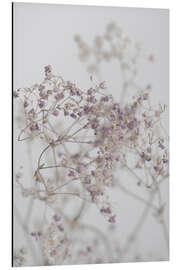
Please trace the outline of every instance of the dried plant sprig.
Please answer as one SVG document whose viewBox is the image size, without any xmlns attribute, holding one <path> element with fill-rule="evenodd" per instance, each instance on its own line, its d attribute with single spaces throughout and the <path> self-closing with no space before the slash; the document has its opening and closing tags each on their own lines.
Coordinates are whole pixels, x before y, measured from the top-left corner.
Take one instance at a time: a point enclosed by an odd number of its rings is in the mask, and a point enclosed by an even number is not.
<svg viewBox="0 0 180 270">
<path fill-rule="evenodd" d="M 61 76 L 54 74 L 50 65 L 44 67 L 44 78 L 41 83 L 14 91 L 14 98 L 20 101 L 24 114 L 23 124 L 17 140 L 29 143 L 37 140 L 44 146 L 37 159 L 32 186 L 26 187 L 24 183 L 22 174 L 16 174 L 16 182 L 24 197 L 30 197 L 34 200 L 39 200 L 54 213 L 53 221 L 49 222 L 45 219 L 42 224 L 41 230 L 31 231 L 31 237 L 40 243 L 43 265 L 87 262 L 92 263 L 116 262 L 120 256 L 126 255 L 144 223 L 150 210 L 153 210 L 153 215 L 161 225 L 168 245 L 168 235 L 163 216 L 165 205 L 161 198 L 160 184 L 168 177 L 168 138 L 163 129 L 161 120 L 166 109 L 166 105 L 151 106 L 149 89 L 136 88 L 136 94 L 124 104 L 115 100 L 106 86 L 106 82 L 94 83 L 92 76 L 90 78 L 93 85 L 87 90 L 81 89 L 73 82 L 64 80 Z M 111 189 L 120 189 L 136 200 L 146 205 L 142 216 L 129 236 L 121 251 L 112 250 L 114 254 L 104 259 L 99 251 L 92 247 L 92 243 L 85 248 L 74 250 L 74 246 L 78 246 L 78 241 L 73 239 L 76 235 L 75 230 L 83 228 L 94 232 L 96 236 L 95 240 L 101 242 L 108 250 L 107 254 L 111 254 L 107 238 L 95 227 L 81 224 L 81 216 L 86 206 L 95 204 L 99 212 L 111 226 L 115 226 L 118 217 L 113 203 L 108 195 Z M 83 53 L 84 57 L 93 52 L 98 59 L 97 66 L 103 59 L 102 43 L 104 39 L 110 42 L 115 38 L 121 38 L 121 56 L 116 53 L 110 54 L 109 60 L 113 57 L 118 57 L 122 64 L 125 63 L 125 55 L 129 41 L 122 37 L 120 29 L 114 24 L 109 24 L 105 36 L 96 38 L 96 51 L 91 51 L 88 47 Z M 150 199 L 145 199 L 123 187 L 121 181 L 121 171 L 127 171 L 136 181 L 137 186 L 146 192 L 150 193 Z M 80 207 L 74 216 L 67 214 L 65 209 L 67 205 L 73 205 L 75 198 L 79 199 Z M 81 41 L 80 37 L 75 37 L 82 51 L 87 45 Z M 153 202 L 157 193 L 159 197 L 159 205 Z M 73 231 L 73 237 L 70 236 L 68 227 Z M 134 82 L 128 79 L 125 83 Z M 116 47 L 110 47 L 114 51 Z M 119 172 L 119 180 L 116 173 Z M 137 46 L 137 51 L 141 49 Z"/>
</svg>

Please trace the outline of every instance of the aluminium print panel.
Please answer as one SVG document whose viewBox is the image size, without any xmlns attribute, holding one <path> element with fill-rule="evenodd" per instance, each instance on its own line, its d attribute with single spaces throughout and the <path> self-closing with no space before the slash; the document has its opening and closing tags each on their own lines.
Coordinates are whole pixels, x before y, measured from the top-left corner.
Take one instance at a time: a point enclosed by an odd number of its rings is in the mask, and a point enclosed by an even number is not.
<svg viewBox="0 0 180 270">
<path fill-rule="evenodd" d="M 58 5 L 51 4 L 13 3 L 13 266 L 36 266 L 59 265 L 94 264 L 151 261 L 164 261 L 169 259 L 169 172 L 168 168 L 169 116 L 169 10 L 159 9 L 109 7 Z"/>
</svg>

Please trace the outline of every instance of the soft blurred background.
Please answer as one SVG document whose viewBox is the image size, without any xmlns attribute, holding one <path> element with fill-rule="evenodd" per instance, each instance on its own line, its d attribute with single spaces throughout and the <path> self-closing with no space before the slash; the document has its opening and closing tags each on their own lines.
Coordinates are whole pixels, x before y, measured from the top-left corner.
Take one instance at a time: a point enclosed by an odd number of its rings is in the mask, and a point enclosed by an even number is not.
<svg viewBox="0 0 180 270">
<path fill-rule="evenodd" d="M 138 63 L 138 71 L 136 82 L 142 86 L 151 85 L 150 90 L 153 104 L 169 104 L 169 96 L 169 26 L 168 11 L 157 9 L 106 7 L 70 6 L 43 4 L 32 4 L 14 3 L 14 89 L 22 87 L 26 87 L 35 83 L 39 83 L 43 78 L 43 67 L 49 64 L 53 67 L 54 73 L 60 75 L 66 80 L 70 80 L 78 85 L 81 89 L 88 89 L 91 85 L 89 74 L 86 69 L 86 65 L 80 62 L 78 55 L 79 51 L 77 45 L 73 39 L 76 34 L 80 35 L 85 42 L 90 46 L 93 44 L 95 36 L 99 36 L 105 31 L 106 25 L 113 21 L 120 26 L 125 36 L 134 42 L 141 44 L 142 50 L 141 60 Z M 133 244 L 131 249 L 124 261 L 141 260 L 141 261 L 162 260 L 168 260 L 168 252 L 161 227 L 153 217 L 151 213 L 148 217 L 137 240 Z M 117 230 L 112 237 L 117 241 L 117 245 L 123 245 L 138 219 L 144 209 L 144 205 L 121 191 L 113 191 L 110 196 L 118 213 L 117 220 Z M 23 170 L 23 180 L 26 186 L 31 185 L 33 174 L 37 161 L 38 154 L 42 151 L 43 146 L 37 143 L 29 145 L 25 142 L 17 142 L 17 138 L 19 131 L 19 125 L 16 119 L 20 116 L 17 104 L 14 105 L 14 174 Z M 118 99 L 121 93 L 121 78 L 119 66 L 115 60 L 101 66 L 101 80 L 107 82 L 108 90 L 112 95 Z M 14 188 L 14 204 L 25 223 L 28 219 L 28 225 L 33 228 L 43 214 L 44 205 L 36 201 L 33 206 L 33 213 L 30 218 L 26 215 L 30 200 L 22 197 L 18 189 Z M 93 205 L 82 215 L 82 221 L 95 225 L 107 234 L 108 226 Z M 19 219 L 15 215 L 14 222 L 14 245 L 16 249 L 26 245 L 26 237 L 23 233 L 19 223 Z M 118 176 L 125 182 L 125 186 L 137 194 L 145 196 L 128 174 L 124 172 Z M 166 180 L 162 185 L 162 199 L 166 204 L 165 220 L 168 227 L 168 184 Z M 164 126 L 168 132 L 168 113 L 165 113 Z M 154 57 L 154 64 L 148 63 L 148 58 L 151 53 Z M 71 211 L 75 211 L 78 203 L 75 198 Z M 30 255 L 29 264 L 35 264 Z M 94 75 L 95 80 L 99 78 Z M 131 92 L 128 97 L 131 98 Z M 19 169 L 22 165 L 23 169 Z"/>
</svg>

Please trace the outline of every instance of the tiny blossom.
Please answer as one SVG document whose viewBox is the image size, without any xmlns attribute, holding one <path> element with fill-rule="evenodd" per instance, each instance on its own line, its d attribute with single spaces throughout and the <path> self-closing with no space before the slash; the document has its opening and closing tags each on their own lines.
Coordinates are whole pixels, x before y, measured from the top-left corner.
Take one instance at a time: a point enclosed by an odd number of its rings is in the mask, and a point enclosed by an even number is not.
<svg viewBox="0 0 180 270">
<path fill-rule="evenodd" d="M 31 232 L 31 236 L 35 238 L 35 240 L 38 240 L 42 235 L 43 234 L 39 231 L 37 232 Z"/>
<path fill-rule="evenodd" d="M 62 218 L 58 215 L 54 215 L 53 218 L 56 222 L 59 222 L 61 219 Z"/>
<path fill-rule="evenodd" d="M 115 223 L 115 216 L 111 216 L 108 221 L 111 223 Z"/>
<path fill-rule="evenodd" d="M 70 95 L 73 96 L 76 94 L 76 91 L 73 87 L 70 91 Z"/>
<path fill-rule="evenodd" d="M 162 160 L 164 164 L 167 164 L 168 163 L 168 159 L 164 158 Z"/>
<path fill-rule="evenodd" d="M 127 124 L 127 125 L 129 129 L 132 129 L 136 127 L 137 125 L 137 121 L 138 120 L 134 119 Z"/>
<path fill-rule="evenodd" d="M 46 66 L 45 65 L 44 71 L 45 69 L 45 73 L 46 79 L 50 79 L 51 77 L 51 73 L 52 69 L 50 65 Z"/>
<path fill-rule="evenodd" d="M 108 102 L 109 101 L 109 97 L 107 96 L 103 97 L 101 100 L 104 102 Z"/>
<path fill-rule="evenodd" d="M 71 113 L 70 116 L 75 119 L 78 118 L 76 117 L 78 116 L 73 113 Z"/>
<path fill-rule="evenodd" d="M 30 126 L 30 130 L 33 132 L 34 131 L 38 131 L 39 130 L 39 126 L 38 123 L 35 123 Z"/>
<path fill-rule="evenodd" d="M 93 93 L 93 88 L 89 88 L 91 89 L 88 89 L 87 93 L 88 95 L 92 95 Z"/>
<path fill-rule="evenodd" d="M 111 214 L 111 210 L 108 206 L 108 208 L 102 208 L 99 210 L 103 213 Z"/>
<path fill-rule="evenodd" d="M 152 121 L 151 120 L 149 121 L 150 120 L 145 120 L 145 124 L 146 128 L 148 128 L 152 127 Z"/>
<path fill-rule="evenodd" d="M 86 105 L 86 107 L 85 105 L 83 109 L 86 114 L 89 114 L 91 112 L 92 108 L 91 107 Z"/>
<path fill-rule="evenodd" d="M 28 103 L 26 100 L 24 103 L 24 108 L 27 108 L 29 104 Z"/>
<path fill-rule="evenodd" d="M 145 161 L 151 161 L 151 157 L 146 154 L 143 152 L 141 154 L 141 159 Z"/>
<path fill-rule="evenodd" d="M 93 96 L 92 96 L 86 100 L 89 102 L 95 104 L 97 101 L 95 97 Z"/>
<path fill-rule="evenodd" d="M 74 176 L 75 176 L 75 175 L 74 171 L 70 170 L 68 174 L 68 176 L 72 176 L 70 177 Z"/>
<path fill-rule="evenodd" d="M 45 104 L 43 100 L 40 100 L 38 104 L 40 108 L 43 108 Z"/>
<path fill-rule="evenodd" d="M 84 114 L 81 112 L 82 111 L 78 112 L 78 116 L 80 117 Z"/>
<path fill-rule="evenodd" d="M 50 65 L 46 66 L 45 65 L 45 69 L 44 67 L 46 73 L 50 73 L 51 71 L 52 70 Z"/>
<path fill-rule="evenodd" d="M 163 150 L 165 148 L 163 144 L 159 141 L 159 148 L 161 148 Z"/>
</svg>

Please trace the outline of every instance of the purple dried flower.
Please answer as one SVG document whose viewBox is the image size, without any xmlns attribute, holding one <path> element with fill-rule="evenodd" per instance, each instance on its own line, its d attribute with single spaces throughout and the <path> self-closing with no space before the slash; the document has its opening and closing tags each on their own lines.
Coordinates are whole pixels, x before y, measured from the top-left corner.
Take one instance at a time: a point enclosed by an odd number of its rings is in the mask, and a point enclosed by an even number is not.
<svg viewBox="0 0 180 270">
<path fill-rule="evenodd" d="M 45 67 L 44 70 L 45 68 L 45 73 L 49 73 L 53 70 L 52 69 L 50 65 L 46 66 Z"/>
<path fill-rule="evenodd" d="M 89 128 L 90 127 L 90 123 L 86 123 L 83 127 L 85 129 Z"/>
<path fill-rule="evenodd" d="M 151 157 L 146 155 L 146 160 L 147 162 L 151 161 Z"/>
<path fill-rule="evenodd" d="M 111 209 L 109 207 L 105 208 L 104 207 L 100 209 L 100 212 L 103 213 L 107 214 L 111 214 Z"/>
<path fill-rule="evenodd" d="M 159 147 L 163 150 L 165 147 L 159 140 Z"/>
<path fill-rule="evenodd" d="M 57 228 L 58 226 L 59 231 L 63 232 L 64 231 L 64 227 L 63 229 L 62 225 L 58 225 Z"/>
<path fill-rule="evenodd" d="M 61 219 L 61 217 L 56 214 L 53 216 L 53 219 L 57 222 L 59 222 Z"/>
<path fill-rule="evenodd" d="M 70 116 L 75 119 L 78 117 L 73 113 L 71 113 Z"/>
<path fill-rule="evenodd" d="M 90 99 L 89 97 L 87 101 L 94 104 L 97 102 L 96 98 L 93 96 L 90 97 Z"/>
<path fill-rule="evenodd" d="M 73 176 L 74 178 L 75 174 L 74 171 L 70 170 L 68 174 L 68 176 L 72 177 Z"/>
<path fill-rule="evenodd" d="M 164 164 L 167 164 L 168 163 L 168 159 L 164 158 L 162 160 Z"/>
<path fill-rule="evenodd" d="M 123 140 L 124 136 L 123 135 L 119 135 L 119 139 L 122 140 Z"/>
<path fill-rule="evenodd" d="M 137 105 L 137 101 L 136 103 L 135 101 L 131 107 L 131 110 L 134 111 L 137 107 L 138 103 Z"/>
<path fill-rule="evenodd" d="M 141 159 L 145 160 L 145 153 L 143 152 L 140 154 L 141 158 Z"/>
<path fill-rule="evenodd" d="M 70 91 L 70 95 L 73 96 L 77 93 L 76 92 L 74 88 L 73 87 Z"/>
<path fill-rule="evenodd" d="M 101 100 L 104 102 L 108 102 L 109 101 L 109 97 L 107 96 L 103 97 Z"/>
<path fill-rule="evenodd" d="M 135 118 L 127 124 L 127 127 L 132 130 L 133 129 L 137 126 L 137 120 Z"/>
<path fill-rule="evenodd" d="M 88 89 L 87 93 L 88 95 L 92 95 L 93 91 L 93 89 L 91 88 L 89 89 Z"/>
<path fill-rule="evenodd" d="M 98 195 L 96 191 L 92 190 L 89 190 L 91 196 L 92 202 L 95 202 L 96 196 Z"/>
<path fill-rule="evenodd" d="M 82 112 L 78 112 L 78 116 L 81 117 L 82 116 Z"/>
<path fill-rule="evenodd" d="M 112 112 L 110 115 L 111 120 L 114 121 L 115 121 L 115 116 Z"/>
<path fill-rule="evenodd" d="M 85 105 L 83 109 L 85 114 L 89 114 L 89 111 L 90 113 L 92 109 L 90 108 L 92 107 L 90 107 L 86 105 Z"/>
<path fill-rule="evenodd" d="M 115 223 L 115 215 L 113 216 L 111 216 L 108 221 L 111 223 Z"/>
<path fill-rule="evenodd" d="M 77 96 L 81 96 L 82 95 L 82 91 L 80 89 L 76 89 L 76 92 Z"/>
<path fill-rule="evenodd" d="M 149 121 L 145 120 L 145 124 L 147 128 L 148 128 L 152 127 L 152 121 L 151 120 Z"/>
<path fill-rule="evenodd" d="M 159 170 L 158 166 L 155 166 L 153 167 L 156 172 L 160 171 Z"/>
<path fill-rule="evenodd" d="M 118 103 L 114 103 L 112 107 L 113 110 L 118 110 L 119 108 L 119 104 Z"/>
<path fill-rule="evenodd" d="M 43 108 L 45 103 L 44 102 L 43 100 L 40 100 L 38 104 L 39 107 L 42 108 Z"/>
<path fill-rule="evenodd" d="M 39 130 L 39 126 L 38 123 L 35 123 L 35 127 L 34 125 L 35 130 Z"/>
<path fill-rule="evenodd" d="M 142 151 L 141 155 L 140 155 L 142 160 L 150 162 L 148 161 L 151 161 L 151 157 L 147 155 L 143 152 Z"/>
<path fill-rule="evenodd" d="M 28 107 L 28 105 L 29 105 L 27 101 L 25 101 L 24 104 L 24 108 Z"/>
<path fill-rule="evenodd" d="M 45 69 L 45 73 L 46 79 L 50 79 L 51 77 L 51 73 L 52 69 L 50 65 L 46 66 L 45 65 L 44 71 Z"/>
</svg>

